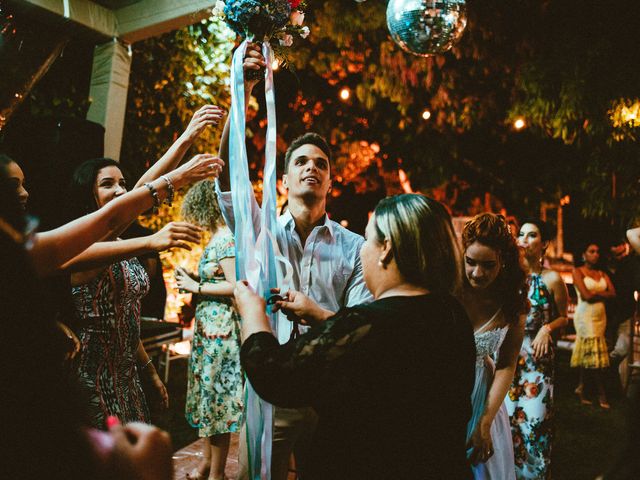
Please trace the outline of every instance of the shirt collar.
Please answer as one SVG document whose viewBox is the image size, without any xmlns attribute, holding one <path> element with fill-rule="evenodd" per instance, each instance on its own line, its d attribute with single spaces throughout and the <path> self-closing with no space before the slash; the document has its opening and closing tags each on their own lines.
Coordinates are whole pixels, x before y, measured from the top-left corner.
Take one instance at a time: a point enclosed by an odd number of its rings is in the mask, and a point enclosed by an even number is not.
<svg viewBox="0 0 640 480">
<path fill-rule="evenodd" d="M 295 228 L 295 222 L 289 210 L 281 215 L 281 221 L 285 229 L 291 230 Z M 320 226 L 320 228 L 326 229 L 326 230 L 332 238 L 334 235 L 334 228 L 332 223 L 327 214 L 325 213 L 323 222 Z"/>
</svg>

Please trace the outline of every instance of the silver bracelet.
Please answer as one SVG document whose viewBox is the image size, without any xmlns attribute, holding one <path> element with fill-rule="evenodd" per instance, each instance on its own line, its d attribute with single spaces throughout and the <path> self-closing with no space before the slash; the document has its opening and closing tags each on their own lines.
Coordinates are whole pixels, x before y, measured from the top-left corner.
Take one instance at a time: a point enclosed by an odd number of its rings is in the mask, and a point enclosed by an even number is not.
<svg viewBox="0 0 640 480">
<path fill-rule="evenodd" d="M 151 183 L 145 183 L 144 185 L 149 191 L 152 197 L 153 201 L 153 213 L 156 214 L 160 205 L 160 199 L 157 191 L 153 186 Z"/>
<path fill-rule="evenodd" d="M 165 198 L 164 203 L 170 206 L 171 206 L 174 198 L 175 190 L 174 186 L 172 182 L 167 176 L 163 175 L 160 178 L 164 180 L 167 184 L 168 192 L 166 199 Z"/>
</svg>

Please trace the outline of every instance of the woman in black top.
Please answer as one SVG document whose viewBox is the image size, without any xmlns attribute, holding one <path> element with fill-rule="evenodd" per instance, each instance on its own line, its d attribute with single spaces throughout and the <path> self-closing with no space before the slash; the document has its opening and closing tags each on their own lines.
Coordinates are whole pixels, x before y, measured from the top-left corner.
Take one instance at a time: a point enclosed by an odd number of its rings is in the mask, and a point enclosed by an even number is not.
<svg viewBox="0 0 640 480">
<path fill-rule="evenodd" d="M 298 292 L 291 292 L 275 306 L 290 316 L 315 325 L 310 331 L 285 345 L 279 345 L 271 332 L 265 313 L 265 302 L 243 283 L 236 286 L 236 299 L 243 321 L 242 364 L 255 390 L 266 400 L 283 407 L 314 406 L 320 417 L 313 444 L 308 474 L 304 479 L 470 479 L 470 469 L 465 457 L 465 433 L 471 410 L 470 397 L 474 381 L 475 349 L 472 329 L 464 309 L 451 294 L 460 283 L 460 256 L 449 217 L 442 205 L 421 195 L 406 194 L 384 199 L 379 203 L 366 229 L 366 240 L 360 252 L 365 282 L 377 300 L 371 304 L 343 309 L 329 318 L 307 297 Z"/>
</svg>

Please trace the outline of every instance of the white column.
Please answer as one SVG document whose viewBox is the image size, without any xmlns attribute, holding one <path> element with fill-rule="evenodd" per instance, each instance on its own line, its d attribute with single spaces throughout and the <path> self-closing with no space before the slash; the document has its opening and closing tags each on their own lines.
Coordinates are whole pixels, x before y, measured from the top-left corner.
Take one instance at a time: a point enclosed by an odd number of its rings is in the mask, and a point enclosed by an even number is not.
<svg viewBox="0 0 640 480">
<path fill-rule="evenodd" d="M 128 48 L 114 40 L 96 47 L 94 53 L 90 92 L 91 103 L 87 116 L 88 120 L 101 124 L 105 127 L 104 156 L 118 160 L 120 155 L 124 125 L 131 61 L 131 57 Z"/>
</svg>

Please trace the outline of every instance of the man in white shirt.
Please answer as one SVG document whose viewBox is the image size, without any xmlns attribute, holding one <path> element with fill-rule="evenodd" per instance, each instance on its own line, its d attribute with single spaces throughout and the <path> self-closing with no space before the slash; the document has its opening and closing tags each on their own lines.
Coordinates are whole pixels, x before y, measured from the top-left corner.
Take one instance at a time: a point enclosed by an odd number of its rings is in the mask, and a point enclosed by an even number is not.
<svg viewBox="0 0 640 480">
<path fill-rule="evenodd" d="M 331 187 L 331 150 L 325 139 L 316 133 L 307 133 L 293 141 L 286 152 L 283 184 L 288 191 L 288 211 L 278 218 L 276 236 L 282 255 L 288 259 L 293 268 L 293 276 L 290 288 L 306 294 L 322 308 L 327 316 L 343 307 L 372 302 L 373 298 L 363 280 L 359 252 L 364 239 L 329 219 L 326 213 L 326 199 Z M 304 479 L 304 463 L 316 422 L 316 415 L 311 408 L 291 409 L 275 407 L 271 473 L 272 480 L 287 480 L 290 453 L 294 452 L 299 479 Z M 226 167 L 219 177 L 219 203 L 229 227 L 233 231 L 235 224 L 229 188 L 229 173 Z M 249 45 L 244 64 L 245 72 L 265 67 L 264 59 L 257 47 Z M 293 326 L 283 313 L 278 312 L 278 338 L 281 344 L 289 340 Z M 239 479 L 248 478 L 246 463 L 246 445 L 242 445 L 245 436 L 241 434 L 240 471 Z M 227 119 L 221 143 L 220 157 L 226 161 L 228 157 L 229 123 Z M 257 81 L 247 80 L 245 74 L 245 105 L 248 105 L 251 92 Z M 253 197 L 252 211 L 254 225 L 259 225 L 259 207 Z"/>
</svg>

